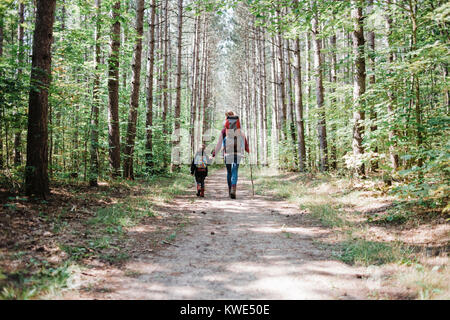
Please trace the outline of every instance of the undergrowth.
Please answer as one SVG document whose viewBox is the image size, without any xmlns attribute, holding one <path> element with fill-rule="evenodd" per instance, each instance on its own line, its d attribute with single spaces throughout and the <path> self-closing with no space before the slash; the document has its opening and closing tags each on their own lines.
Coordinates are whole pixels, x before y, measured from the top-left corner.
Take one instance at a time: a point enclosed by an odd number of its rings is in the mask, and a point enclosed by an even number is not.
<svg viewBox="0 0 450 320">
<path fill-rule="evenodd" d="M 130 256 L 125 247 L 120 245 L 127 238 L 126 229 L 140 224 L 144 218 L 154 218 L 157 214 L 153 209 L 154 205 L 171 201 L 176 196 L 184 193 L 193 183 L 193 179 L 188 172 L 188 168 L 183 167 L 179 173 L 167 173 L 151 176 L 144 180 L 129 181 L 123 180 L 108 181 L 108 188 L 87 189 L 84 182 L 79 180 L 67 185 L 67 180 L 53 181 L 52 186 L 56 188 L 70 188 L 71 198 L 89 203 L 113 197 L 117 200 L 103 207 L 86 207 L 86 213 L 81 219 L 82 230 L 71 228 L 72 219 L 67 220 L 71 213 L 70 206 L 58 209 L 56 214 L 50 214 L 44 209 L 39 213 L 39 217 L 50 227 L 50 231 L 59 237 L 65 234 L 72 234 L 76 236 L 76 241 L 58 243 L 59 250 L 65 253 L 66 258 L 58 263 L 50 263 L 45 260 L 40 260 L 32 257 L 28 261 L 24 262 L 32 252 L 22 251 L 7 253 L 9 259 L 20 261 L 19 267 L 6 272 L 0 268 L 0 300 L 7 299 L 37 299 L 54 295 L 62 290 L 70 287 L 71 278 L 84 266 L 83 258 L 96 258 L 104 262 L 112 264 L 121 263 L 127 260 Z M 167 238 L 169 241 L 174 240 L 177 231 L 172 231 Z M 46 201 L 40 205 L 51 205 Z M 7 204 L 7 209 L 11 211 L 11 205 Z M 177 229 L 185 225 L 183 222 Z M 7 256 L 0 256 L 0 260 Z"/>
<path fill-rule="evenodd" d="M 297 204 L 300 210 L 307 212 L 309 217 L 330 229 L 337 235 L 339 240 L 337 244 L 333 245 L 320 241 L 315 241 L 317 245 L 331 250 L 334 257 L 348 264 L 366 266 L 376 265 L 381 266 L 390 264 L 415 269 L 408 277 L 399 272 L 404 286 L 412 289 L 418 299 L 431 299 L 449 295 L 448 277 L 441 273 L 433 279 L 434 269 L 420 262 L 421 254 L 402 241 L 391 241 L 380 239 L 375 240 L 370 237 L 369 227 L 379 225 L 385 227 L 417 227 L 434 219 L 445 219 L 443 210 L 439 203 L 433 200 L 415 199 L 403 200 L 399 197 L 395 201 L 395 196 L 389 195 L 392 202 L 385 210 L 361 213 L 356 208 L 380 196 L 388 196 L 389 192 L 380 180 L 374 179 L 360 180 L 352 178 L 340 177 L 329 174 L 305 174 L 285 173 L 269 168 L 253 169 L 253 177 L 256 194 L 283 199 Z M 248 179 L 250 175 L 248 168 L 243 167 L 242 170 Z"/>
</svg>

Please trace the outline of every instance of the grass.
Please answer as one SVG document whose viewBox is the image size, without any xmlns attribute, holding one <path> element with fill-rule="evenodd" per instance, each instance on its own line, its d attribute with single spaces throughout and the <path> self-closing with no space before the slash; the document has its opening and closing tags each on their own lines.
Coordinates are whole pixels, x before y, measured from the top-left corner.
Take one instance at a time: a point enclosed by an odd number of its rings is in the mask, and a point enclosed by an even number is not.
<svg viewBox="0 0 450 320">
<path fill-rule="evenodd" d="M 11 273 L 4 273 L 0 272 L 0 300 L 22 300 L 31 299 L 41 296 L 53 294 L 69 286 L 70 280 L 76 268 L 73 264 L 66 262 L 57 267 L 51 266 L 45 261 L 31 260 L 29 267 L 31 269 L 25 269 L 17 270 Z"/>
<path fill-rule="evenodd" d="M 307 211 L 308 215 L 325 227 L 330 228 L 338 240 L 333 245 L 323 241 L 315 241 L 316 245 L 331 250 L 334 257 L 348 264 L 365 266 L 378 265 L 376 266 L 391 265 L 398 266 L 399 270 L 396 275 L 395 281 L 414 292 L 413 296 L 419 299 L 438 299 L 444 297 L 448 299 L 450 290 L 449 272 L 446 267 L 438 272 L 431 266 L 418 264 L 422 256 L 403 241 L 385 241 L 371 238 L 371 226 L 378 226 L 401 227 L 408 224 L 417 227 L 425 220 L 429 220 L 437 214 L 433 207 L 428 208 L 422 204 L 419 208 L 417 201 L 395 201 L 381 214 L 362 213 L 356 210 L 371 201 L 375 201 L 375 197 L 381 190 L 376 180 L 359 181 L 355 179 L 335 177 L 327 174 L 318 174 L 314 176 L 306 174 L 282 173 L 272 169 L 264 168 L 253 172 L 256 194 L 280 198 L 297 204 L 300 210 Z M 243 166 L 242 171 L 250 179 L 250 174 L 249 170 Z"/>
<path fill-rule="evenodd" d="M 39 211 L 39 217 L 50 227 L 49 231 L 63 240 L 66 234 L 76 236 L 70 241 L 60 241 L 56 248 L 65 253 L 66 257 L 58 263 L 50 264 L 46 261 L 32 260 L 28 263 L 8 272 L 0 270 L 0 299 L 37 299 L 49 295 L 53 295 L 70 286 L 71 279 L 85 263 L 84 259 L 96 258 L 102 261 L 112 264 L 120 264 L 130 258 L 127 247 L 123 244 L 127 238 L 126 230 L 141 223 L 145 219 L 157 217 L 154 206 L 170 201 L 175 197 L 185 193 L 193 183 L 193 179 L 186 168 L 182 168 L 180 173 L 166 173 L 162 175 L 152 176 L 145 180 L 135 181 L 120 180 L 109 181 L 107 189 L 102 188 L 87 191 L 82 182 L 67 187 L 63 181 L 57 181 L 54 185 L 70 189 L 71 198 L 75 199 L 81 203 L 78 208 L 86 209 L 90 213 L 77 214 L 76 220 L 71 206 L 59 208 L 51 214 L 44 209 Z M 23 261 L 33 252 L 26 252 L 20 248 L 15 248 L 16 252 L 8 255 L 13 261 Z M 185 220 L 174 228 L 170 227 L 166 238 L 169 242 L 175 240 L 178 231 L 187 224 Z M 89 205 L 108 198 L 110 203 L 102 206 Z M 73 228 L 72 223 L 77 220 L 81 227 Z M 11 205 L 5 209 L 9 210 L 16 210 L 15 206 Z"/>
<path fill-rule="evenodd" d="M 395 276 L 396 280 L 404 286 L 409 287 L 412 291 L 417 292 L 417 298 L 421 300 L 428 300 L 432 299 L 443 300 L 450 300 L 450 273 L 447 266 L 439 267 L 427 268 L 420 264 L 415 264 L 413 268 L 410 268 L 409 272 L 400 272 Z"/>
<path fill-rule="evenodd" d="M 399 243 L 393 243 L 393 244 L 381 242 L 371 241 L 356 238 L 347 240 L 341 243 L 341 251 L 335 256 L 345 263 L 367 266 L 372 265 L 381 265 L 391 263 L 403 263 L 411 261 L 410 258 L 412 254 L 411 250 Z"/>
</svg>

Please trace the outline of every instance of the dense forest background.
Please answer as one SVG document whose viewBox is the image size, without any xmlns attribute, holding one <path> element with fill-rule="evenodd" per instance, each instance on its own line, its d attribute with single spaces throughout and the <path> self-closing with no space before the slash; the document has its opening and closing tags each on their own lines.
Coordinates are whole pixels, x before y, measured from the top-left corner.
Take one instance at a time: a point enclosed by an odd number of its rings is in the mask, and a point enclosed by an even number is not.
<svg viewBox="0 0 450 320">
<path fill-rule="evenodd" d="M 52 180 L 75 179 L 97 185 L 99 180 L 122 178 L 146 177 L 167 171 L 177 171 L 202 141 L 214 145 L 215 129 L 221 129 L 224 111 L 231 109 L 240 115 L 251 146 L 249 162 L 262 166 L 274 166 L 283 170 L 306 172 L 328 171 L 345 175 L 374 176 L 382 179 L 397 192 L 430 201 L 439 206 L 445 206 L 449 192 L 449 146 L 448 131 L 450 106 L 448 86 L 449 42 L 449 2 L 424 0 L 286 1 L 255 0 L 251 1 L 97 0 L 25 1 L 3 0 L 0 5 L 0 162 L 2 187 L 12 191 L 47 197 Z M 183 161 L 174 161 L 174 150 L 180 150 Z"/>
<path fill-rule="evenodd" d="M 450 148 L 449 42 L 450 2 L 439 0 L 0 0 L 0 299 L 56 298 L 65 288 L 73 291 L 63 298 L 122 299 L 221 299 L 225 298 L 262 299 L 448 299 L 450 293 L 448 263 L 449 240 Z M 227 199 L 224 165 L 218 155 L 208 173 L 205 197 L 195 197 L 189 166 L 193 153 L 206 143 L 208 153 L 214 148 L 228 110 L 238 113 L 251 149 L 240 169 L 237 199 Z"/>
</svg>

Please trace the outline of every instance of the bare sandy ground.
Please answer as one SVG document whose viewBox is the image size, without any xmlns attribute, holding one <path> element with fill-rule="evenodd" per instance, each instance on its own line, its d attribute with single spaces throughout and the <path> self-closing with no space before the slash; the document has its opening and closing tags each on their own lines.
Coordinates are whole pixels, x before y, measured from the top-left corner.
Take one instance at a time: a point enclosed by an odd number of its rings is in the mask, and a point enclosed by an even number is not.
<svg viewBox="0 0 450 320">
<path fill-rule="evenodd" d="M 238 185 L 237 200 L 228 198 L 225 170 L 220 170 L 207 178 L 206 197 L 197 199 L 195 194 L 176 198 L 167 211 L 188 213 L 191 223 L 164 249 L 131 259 L 122 269 L 95 276 L 102 287 L 70 294 L 65 298 L 74 299 L 262 299 L 365 299 L 378 284 L 372 275 L 368 278 L 366 268 L 350 266 L 336 260 L 329 251 L 319 247 L 316 241 L 331 231 L 315 224 L 293 204 L 262 196 L 252 196 L 250 183 L 241 175 Z"/>
</svg>

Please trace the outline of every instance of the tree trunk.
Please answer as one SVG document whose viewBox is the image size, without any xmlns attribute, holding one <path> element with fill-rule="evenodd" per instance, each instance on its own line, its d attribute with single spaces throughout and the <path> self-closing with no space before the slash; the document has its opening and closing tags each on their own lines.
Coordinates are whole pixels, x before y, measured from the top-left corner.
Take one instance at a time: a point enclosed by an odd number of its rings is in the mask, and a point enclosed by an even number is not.
<svg viewBox="0 0 450 320">
<path fill-rule="evenodd" d="M 112 10 L 112 17 L 115 22 L 113 24 L 111 34 L 111 51 L 108 63 L 109 72 L 108 85 L 109 98 L 108 105 L 108 124 L 109 152 L 109 160 L 112 177 L 118 177 L 120 174 L 120 135 L 118 107 L 119 103 L 119 65 L 120 43 L 120 23 L 119 19 L 120 13 L 120 0 L 114 3 Z"/>
<path fill-rule="evenodd" d="M 177 63 L 176 86 L 176 97 L 174 117 L 174 131 L 177 138 L 175 140 L 173 144 L 173 148 L 174 156 L 172 164 L 172 171 L 179 171 L 179 162 L 180 164 L 179 154 L 180 132 L 180 122 L 181 100 L 181 80 L 182 72 L 182 42 L 183 20 L 183 0 L 178 0 L 178 24 L 177 47 Z"/>
<path fill-rule="evenodd" d="M 287 111 L 285 90 L 286 90 L 285 80 L 284 59 L 284 55 L 283 40 L 281 35 L 281 31 L 278 31 L 277 37 L 278 57 L 278 78 L 277 82 L 278 86 L 278 91 L 280 114 L 278 125 L 278 130 L 280 131 L 281 135 L 282 144 L 284 144 L 286 137 L 286 123 Z"/>
<path fill-rule="evenodd" d="M 136 28 L 137 36 L 134 51 L 132 70 L 133 73 L 132 78 L 132 91 L 130 99 L 130 107 L 128 119 L 128 123 L 126 143 L 124 150 L 123 178 L 134 179 L 133 166 L 133 157 L 135 144 L 136 130 L 137 115 L 139 104 L 140 83 L 142 48 L 143 27 L 144 11 L 144 0 L 137 0 L 136 17 Z"/>
<path fill-rule="evenodd" d="M 298 38 L 294 41 L 295 45 L 294 50 L 294 73 L 295 107 L 297 128 L 298 144 L 298 157 L 299 161 L 298 164 L 300 173 L 306 171 L 305 161 L 306 163 L 306 152 L 305 141 L 304 126 L 303 107 L 302 84 L 301 61 L 300 45 L 300 41 Z"/>
<path fill-rule="evenodd" d="M 3 116 L 4 111 L 3 108 L 4 108 L 3 101 L 3 96 L 0 96 L 0 104 L 1 108 L 0 113 L 1 117 L 0 120 L 0 169 L 3 169 L 4 165 L 3 154 L 3 141 L 2 130 L 4 117 Z M 1 60 L 3 56 L 3 52 L 4 26 L 4 20 L 3 15 L 0 15 L 0 60 Z M 0 77 L 4 76 L 0 72 Z"/>
<path fill-rule="evenodd" d="M 47 125 L 48 115 L 48 90 L 51 79 L 51 46 L 53 38 L 53 29 L 56 0 L 38 0 L 36 4 L 37 6 L 35 27 L 33 39 L 31 81 L 31 89 L 29 95 L 28 129 L 27 136 L 27 159 L 25 175 L 25 190 L 27 195 L 35 195 L 45 199 L 50 192 L 49 186 L 48 169 L 48 129 Z"/>
<path fill-rule="evenodd" d="M 280 134 L 278 128 L 279 118 L 278 111 L 278 94 L 277 90 L 278 88 L 277 84 L 276 55 L 276 51 L 274 43 L 276 38 L 272 37 L 272 58 L 271 56 L 272 64 L 271 63 L 272 71 L 272 114 L 271 118 L 272 126 L 272 132 L 271 136 L 272 144 L 272 160 L 277 168 L 279 164 L 279 140 Z"/>
<path fill-rule="evenodd" d="M 387 108 L 389 117 L 389 139 L 390 143 L 389 150 L 391 165 L 394 171 L 398 170 L 399 164 L 399 157 L 396 151 L 396 139 L 397 133 L 395 129 L 395 123 L 394 119 L 395 115 L 395 109 L 394 104 L 395 98 L 393 88 L 389 88 L 388 93 L 387 92 L 389 101 Z M 389 49 L 388 58 L 389 64 L 391 70 L 394 59 L 394 55 L 393 55 L 391 42 L 392 26 L 393 20 L 390 13 L 389 11 L 385 18 L 386 20 L 386 28 L 387 32 L 386 37 L 386 41 Z M 391 1 L 387 0 L 388 10 L 390 11 Z M 392 70 L 389 71 L 392 72 Z"/>
<path fill-rule="evenodd" d="M 19 1 L 19 16 L 18 39 L 18 63 L 17 78 L 20 84 L 21 81 L 24 59 L 24 16 L 25 4 Z M 16 126 L 14 136 L 14 165 L 17 166 L 21 164 L 21 134 L 22 128 L 20 110 L 20 104 L 17 105 L 16 120 Z"/>
<path fill-rule="evenodd" d="M 365 121 L 364 105 L 362 100 L 362 96 L 365 92 L 366 88 L 365 80 L 366 82 L 366 70 L 364 52 L 364 42 L 363 21 L 362 8 L 363 0 L 352 0 L 352 16 L 354 28 L 352 34 L 353 46 L 354 64 L 355 68 L 353 86 L 353 95 L 354 107 L 353 118 L 354 122 L 353 133 L 353 142 L 352 146 L 354 155 L 359 158 L 364 153 L 364 149 L 362 144 L 364 128 L 363 122 Z M 362 162 L 357 168 L 357 174 L 364 177 L 365 171 L 365 167 Z"/>
<path fill-rule="evenodd" d="M 266 61 L 266 54 L 265 35 L 264 30 L 265 29 L 261 28 L 261 43 L 262 63 L 261 67 L 262 71 L 262 92 L 263 90 L 262 98 L 263 98 L 262 102 L 263 130 L 263 165 L 267 166 L 268 162 L 268 146 L 267 135 L 268 131 L 267 122 L 267 84 Z"/>
<path fill-rule="evenodd" d="M 99 140 L 98 134 L 99 128 L 99 110 L 100 100 L 99 96 L 100 84 L 100 77 L 99 70 L 101 51 L 100 43 L 101 21 L 101 0 L 96 0 L 95 7 L 96 5 L 96 19 L 95 42 L 95 69 L 94 74 L 93 97 L 91 125 L 91 134 L 90 157 L 90 163 L 89 182 L 90 186 L 98 186 L 99 166 L 99 150 L 98 152 Z"/>
<path fill-rule="evenodd" d="M 420 150 L 423 143 L 422 124 L 422 112 L 420 100 L 420 86 L 419 79 L 416 73 L 414 73 L 412 79 L 413 88 L 415 99 L 414 103 L 415 107 L 416 138 L 416 141 L 419 154 Z M 418 29 L 416 13 L 417 13 L 417 1 L 409 0 L 409 10 L 412 27 L 412 45 L 411 50 L 413 51 L 417 49 L 417 29 Z M 420 168 L 423 164 L 423 158 L 419 155 L 417 159 L 417 163 Z"/>
<path fill-rule="evenodd" d="M 161 85 L 162 92 L 162 114 L 163 128 L 164 140 L 168 132 L 167 116 L 168 114 L 168 55 L 168 35 L 169 31 L 168 22 L 168 0 L 165 0 L 164 5 L 164 39 L 162 39 L 163 43 L 163 63 L 162 86 Z"/>
<path fill-rule="evenodd" d="M 308 137 L 312 137 L 312 128 L 310 120 L 311 118 L 311 109 L 310 100 L 311 96 L 312 88 L 310 83 L 312 78 L 311 73 L 311 58 L 310 54 L 311 50 L 311 41 L 309 32 L 306 32 L 305 37 L 305 43 L 306 41 L 305 49 L 306 63 L 305 61 L 306 67 L 306 73 L 305 77 L 307 85 L 306 86 L 306 117 L 308 120 L 305 125 L 305 130 Z M 312 146 L 310 142 L 307 146 L 307 155 L 310 155 L 307 159 L 309 164 L 309 168 L 311 169 L 315 168 L 315 162 L 313 158 Z"/>
<path fill-rule="evenodd" d="M 337 86 L 337 62 L 336 51 L 337 47 L 336 42 L 336 35 L 335 33 L 330 37 L 331 55 L 331 63 L 330 74 L 332 85 L 332 89 L 329 91 L 333 94 Z M 332 143 L 330 150 L 331 162 L 331 168 L 336 171 L 337 167 L 337 136 L 336 138 L 337 132 L 336 124 L 334 121 L 331 126 L 331 130 L 333 134 Z M 331 105 L 333 105 L 332 109 L 336 110 L 338 109 L 337 102 L 335 96 L 331 100 Z"/>
<path fill-rule="evenodd" d="M 147 95 L 146 126 L 146 142 L 145 146 L 146 154 L 146 164 L 147 172 L 151 171 L 153 167 L 153 141 L 152 137 L 153 129 L 152 131 L 153 119 L 153 105 L 154 101 L 153 88 L 154 79 L 155 43 L 155 29 L 156 7 L 156 0 L 151 0 L 151 10 L 149 18 L 149 48 L 148 53 L 147 76 L 148 74 L 147 83 Z"/>
<path fill-rule="evenodd" d="M 196 15 L 194 22 L 194 28 L 193 49 L 192 68 L 191 99 L 190 112 L 191 116 L 190 121 L 190 146 L 191 158 L 195 155 L 195 147 L 196 109 L 197 75 L 198 63 L 197 59 L 199 48 L 199 41 L 200 17 Z"/>
<path fill-rule="evenodd" d="M 261 33 L 262 35 L 261 28 L 257 28 L 256 49 L 256 53 L 258 60 L 258 67 L 257 72 L 258 76 L 259 98 L 259 102 L 258 106 L 259 108 L 259 112 L 257 112 L 259 133 L 258 135 L 259 139 L 260 153 L 259 151 L 260 159 L 260 164 L 264 165 L 266 164 L 265 151 L 265 136 L 264 119 L 265 115 L 264 96 L 264 81 L 265 81 L 263 73 L 264 65 L 263 59 L 263 55 L 264 47 L 262 46 Z"/>
<path fill-rule="evenodd" d="M 299 158 L 298 160 L 297 139 L 295 127 L 294 103 L 292 73 L 291 53 L 290 40 L 285 40 L 286 56 L 286 62 L 287 86 L 286 94 L 288 98 L 289 104 L 288 102 L 287 121 L 287 129 L 289 129 L 290 134 L 291 138 L 291 142 L 293 150 L 294 162 L 293 168 L 297 169 Z"/>
<path fill-rule="evenodd" d="M 376 55 L 375 46 L 375 32 L 371 30 L 368 34 L 368 46 L 369 52 L 368 54 L 369 62 L 372 74 L 369 77 L 369 85 L 374 86 L 376 82 L 375 75 L 375 53 Z M 377 120 L 377 113 L 375 109 L 374 103 L 371 103 L 370 118 L 372 123 L 370 128 L 372 136 L 376 136 L 377 126 L 376 122 Z M 371 169 L 374 173 L 379 169 L 378 160 L 371 160 Z M 373 0 L 368 0 L 369 11 L 373 11 Z M 373 149 L 374 153 L 378 153 L 378 147 L 375 141 L 375 145 Z"/>
<path fill-rule="evenodd" d="M 318 19 L 317 4 L 315 0 L 311 1 L 313 12 L 312 25 L 312 30 L 314 54 L 314 71 L 316 79 L 316 99 L 318 111 L 318 132 L 320 156 L 320 171 L 328 171 L 328 157 L 327 142 L 326 127 L 325 110 L 324 99 L 323 76 L 322 66 L 321 49 L 321 41 L 319 37 Z"/>
</svg>

